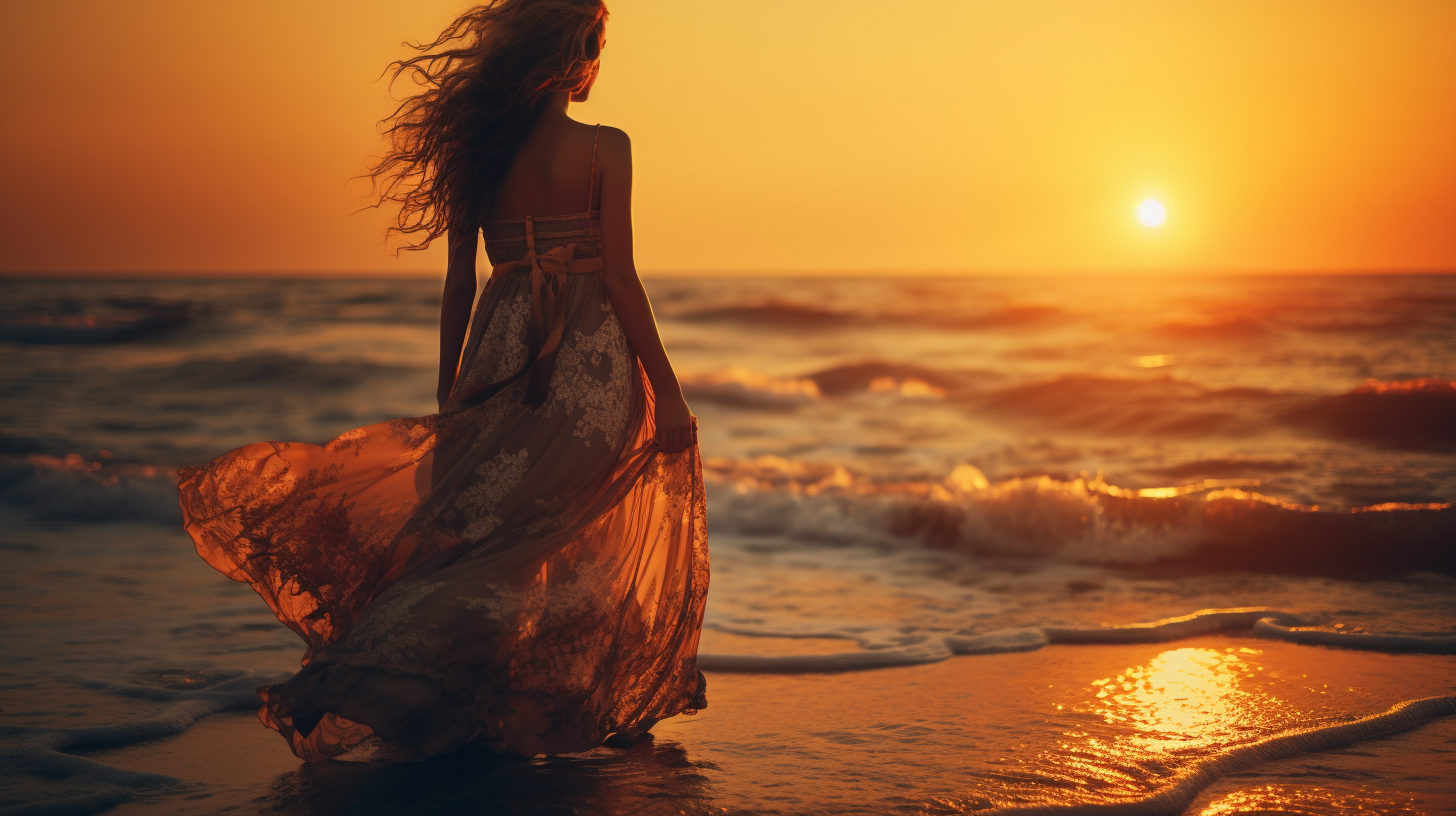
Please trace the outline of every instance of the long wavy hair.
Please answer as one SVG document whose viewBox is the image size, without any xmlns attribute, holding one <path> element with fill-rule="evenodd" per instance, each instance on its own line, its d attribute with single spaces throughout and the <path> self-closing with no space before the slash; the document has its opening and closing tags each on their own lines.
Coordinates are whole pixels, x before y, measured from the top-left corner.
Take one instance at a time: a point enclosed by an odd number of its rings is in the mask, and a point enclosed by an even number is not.
<svg viewBox="0 0 1456 816">
<path fill-rule="evenodd" d="M 596 77 L 608 13 L 602 0 L 492 0 L 460 14 L 433 42 L 410 44 L 420 54 L 388 65 L 391 89 L 403 75 L 420 88 L 380 124 L 391 146 L 369 171 L 378 200 L 374 206 L 398 205 L 398 216 L 386 235 L 398 233 L 407 240 L 400 250 L 423 250 L 453 227 L 472 231 L 491 209 L 493 199 L 548 96 L 558 91 L 585 92 Z"/>
</svg>

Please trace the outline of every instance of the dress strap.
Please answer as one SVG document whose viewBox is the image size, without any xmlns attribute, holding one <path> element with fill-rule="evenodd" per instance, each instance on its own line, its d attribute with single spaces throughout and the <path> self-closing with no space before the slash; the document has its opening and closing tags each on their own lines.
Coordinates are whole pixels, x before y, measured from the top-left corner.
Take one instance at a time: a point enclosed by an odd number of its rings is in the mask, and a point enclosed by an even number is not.
<svg viewBox="0 0 1456 816">
<path fill-rule="evenodd" d="M 597 123 L 595 130 L 591 161 L 591 168 L 589 176 L 589 187 L 587 203 L 585 211 L 589 212 L 593 210 L 593 205 L 595 193 L 595 172 L 597 153 L 601 124 Z"/>
</svg>

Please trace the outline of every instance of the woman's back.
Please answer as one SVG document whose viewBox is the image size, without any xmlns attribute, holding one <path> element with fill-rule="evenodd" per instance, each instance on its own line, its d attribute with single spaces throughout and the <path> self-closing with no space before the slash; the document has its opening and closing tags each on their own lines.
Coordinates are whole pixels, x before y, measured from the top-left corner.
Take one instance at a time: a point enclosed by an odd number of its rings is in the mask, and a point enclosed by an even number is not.
<svg viewBox="0 0 1456 816">
<path fill-rule="evenodd" d="M 525 216 L 546 217 L 581 213 L 598 208 L 600 181 L 593 182 L 593 173 L 600 173 L 593 160 L 598 128 L 560 116 L 547 116 L 540 118 L 518 151 L 504 181 L 493 198 L 493 208 L 487 219 L 519 218 Z M 598 191 L 594 201 L 587 201 L 591 189 Z"/>
<path fill-rule="evenodd" d="M 472 743 L 517 754 L 578 752 L 643 735 L 656 721 L 703 707 L 705 681 L 694 665 L 708 582 L 705 498 L 693 423 L 631 259 L 630 146 L 622 132 L 574 122 L 565 114 L 570 101 L 585 101 L 596 74 L 606 12 L 599 0 L 495 0 L 465 12 L 425 51 L 447 43 L 461 47 L 395 64 L 432 80 L 391 119 L 394 149 L 375 170 L 386 200 L 400 202 L 399 231 L 421 237 L 417 248 L 448 234 L 450 249 L 442 303 L 439 414 L 354 429 L 325 446 L 263 441 L 181 473 L 180 503 L 199 553 L 232 578 L 248 581 L 309 647 L 301 672 L 262 691 L 261 717 L 304 759 L 432 756 Z M 486 291 L 476 300 L 477 227 L 483 228 L 492 269 Z M 473 147 L 520 143 L 514 157 Z"/>
</svg>

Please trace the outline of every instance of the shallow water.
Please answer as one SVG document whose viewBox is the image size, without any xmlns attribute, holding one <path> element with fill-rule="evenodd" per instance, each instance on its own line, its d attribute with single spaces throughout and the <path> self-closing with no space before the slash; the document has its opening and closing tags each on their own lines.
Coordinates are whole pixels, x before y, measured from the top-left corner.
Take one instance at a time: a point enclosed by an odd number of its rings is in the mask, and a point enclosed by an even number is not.
<svg viewBox="0 0 1456 816">
<path fill-rule="evenodd" d="M 663 280 L 650 283 L 668 344 L 700 422 L 708 473 L 714 573 L 703 650 L 715 708 L 661 725 L 656 745 L 490 771 L 496 793 L 530 813 L 578 808 L 613 812 L 953 812 L 1031 801 L 1138 803 L 1173 788 L 1180 773 L 1272 735 L 1374 715 L 1404 700 L 1456 693 L 1455 634 L 1456 361 L 1456 277 L 1134 280 Z M 237 715 L 188 719 L 251 705 L 250 683 L 296 668 L 300 645 L 249 591 L 202 565 L 179 529 L 171 470 L 259 439 L 320 441 L 370 421 L 431 411 L 437 284 L 412 281 L 149 281 L 0 281 L 0 381 L 1 632 L 4 742 L 1 806 L 89 795 L 91 811 L 126 799 L 147 812 L 215 812 L 223 799 L 242 811 L 329 812 L 464 771 L 475 758 L 367 784 L 351 770 L 294 770 L 282 741 L 231 784 L 169 744 L 228 755 Z M 1304 802 L 1308 813 L 1432 811 L 1456 803 L 1447 766 L 1450 719 L 1405 734 L 1212 777 L 1188 812 L 1234 813 Z M 1265 611 L 1145 628 L 1136 625 L 1232 606 Z M 202 788 L 109 772 L 97 762 L 206 783 Z M 438 811 L 484 795 L 482 788 L 445 785 Z M 104 734 L 54 730 L 123 723 Z M 975 685 L 997 694 L 974 703 Z"/>
</svg>

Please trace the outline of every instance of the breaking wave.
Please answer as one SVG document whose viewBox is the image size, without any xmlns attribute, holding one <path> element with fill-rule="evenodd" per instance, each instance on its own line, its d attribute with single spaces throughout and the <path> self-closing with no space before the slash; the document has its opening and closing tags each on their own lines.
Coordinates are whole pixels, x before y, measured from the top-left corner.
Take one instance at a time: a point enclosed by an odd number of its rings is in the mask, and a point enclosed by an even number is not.
<svg viewBox="0 0 1456 816">
<path fill-rule="evenodd" d="M 1251 481 L 1210 479 L 1178 487 L 1124 489 L 1096 479 L 1018 478 L 992 484 L 976 468 L 963 464 L 941 481 L 874 481 L 840 466 L 762 457 L 748 461 L 715 459 L 706 461 L 713 530 L 748 535 L 775 535 L 842 544 L 893 544 L 908 542 L 986 556 L 1047 559 L 1123 567 L 1174 566 L 1200 571 L 1247 570 L 1293 574 L 1362 576 L 1425 570 L 1456 574 L 1456 557 L 1448 543 L 1456 538 L 1456 513 L 1449 504 L 1385 504 L 1334 510 L 1288 502 L 1247 490 Z"/>
</svg>

